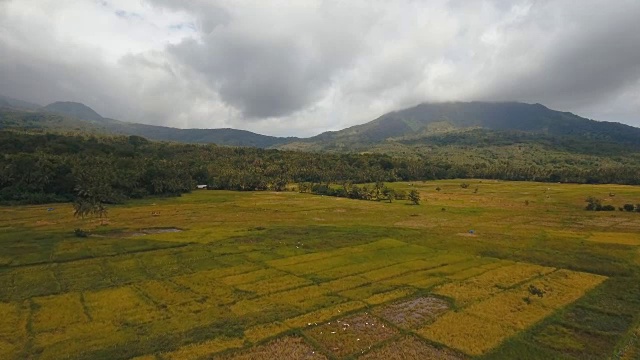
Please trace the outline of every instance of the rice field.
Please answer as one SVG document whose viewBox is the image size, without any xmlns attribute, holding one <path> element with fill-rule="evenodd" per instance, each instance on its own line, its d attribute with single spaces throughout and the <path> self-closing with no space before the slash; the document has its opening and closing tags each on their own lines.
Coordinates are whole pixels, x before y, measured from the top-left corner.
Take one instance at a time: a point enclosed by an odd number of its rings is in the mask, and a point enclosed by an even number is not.
<svg viewBox="0 0 640 360">
<path fill-rule="evenodd" d="M 478 192 L 464 190 L 454 180 L 390 186 L 421 191 L 424 200 L 421 206 L 329 198 L 297 193 L 240 193 L 204 190 L 173 199 L 150 199 L 110 208 L 109 225 L 73 218 L 70 204 L 0 208 L 0 326 L 0 359 L 361 359 L 574 358 L 635 358 L 640 316 L 640 266 L 637 261 L 640 245 L 635 228 L 639 214 L 622 212 L 594 213 L 582 210 L 584 197 L 616 192 L 616 202 L 640 203 L 640 188 L 617 186 L 597 186 L 477 181 Z M 90 230 L 93 237 L 74 238 L 73 229 L 80 227 Z M 176 227 L 180 232 L 153 231 Z"/>
</svg>

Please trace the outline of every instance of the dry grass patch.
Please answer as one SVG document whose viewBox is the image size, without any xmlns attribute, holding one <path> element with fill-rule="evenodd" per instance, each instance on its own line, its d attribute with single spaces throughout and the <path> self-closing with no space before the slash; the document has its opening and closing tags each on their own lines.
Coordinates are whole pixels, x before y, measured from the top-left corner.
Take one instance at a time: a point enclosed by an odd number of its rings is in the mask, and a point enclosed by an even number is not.
<svg viewBox="0 0 640 360">
<path fill-rule="evenodd" d="M 213 359 L 238 360 L 316 360 L 326 360 L 327 357 L 317 351 L 308 344 L 300 337 L 285 337 L 271 341 L 266 344 L 255 347 L 235 353 L 222 355 L 213 357 Z"/>
<path fill-rule="evenodd" d="M 475 316 L 522 330 L 529 327 L 552 313 L 553 309 L 544 307 L 535 299 L 530 297 L 526 288 L 520 288 L 504 292 L 486 300 L 468 307 L 465 311 Z M 528 301 L 524 299 L 532 299 Z"/>
<path fill-rule="evenodd" d="M 472 277 L 478 276 L 490 270 L 491 270 L 514 264 L 513 262 L 509 261 L 500 260 L 479 266 L 466 269 L 446 276 L 446 278 L 453 280 L 465 280 Z"/>
<path fill-rule="evenodd" d="M 99 322 L 111 322 L 117 325 L 141 324 L 150 322 L 162 318 L 162 314 L 153 306 L 148 303 L 136 293 L 134 289 L 130 287 L 120 287 L 94 292 L 88 292 L 84 294 L 85 302 L 87 308 L 93 320 Z"/>
<path fill-rule="evenodd" d="M 403 289 L 397 289 L 390 291 L 373 295 L 363 300 L 367 303 L 371 305 L 375 305 L 380 304 L 401 298 L 405 297 L 414 293 L 417 290 L 409 288 Z"/>
<path fill-rule="evenodd" d="M 187 345 L 175 351 L 167 353 L 162 353 L 161 356 L 164 359 L 173 360 L 194 359 L 203 358 L 222 351 L 234 348 L 241 348 L 244 344 L 243 339 L 237 338 L 219 338 L 200 343 Z"/>
<path fill-rule="evenodd" d="M 252 283 L 236 285 L 235 287 L 241 290 L 253 292 L 259 295 L 263 295 L 289 289 L 312 284 L 311 281 L 292 275 L 285 275 L 279 277 L 271 278 Z"/>
<path fill-rule="evenodd" d="M 188 289 L 178 289 L 175 285 L 165 281 L 155 281 L 155 280 L 137 284 L 136 287 L 154 301 L 165 307 L 171 313 L 179 314 L 197 312 L 201 311 L 206 306 L 204 297 L 194 293 Z"/>
<path fill-rule="evenodd" d="M 151 354 L 153 355 L 147 355 L 139 356 L 129 359 L 130 360 L 158 360 L 159 358 L 155 355 Z"/>
<path fill-rule="evenodd" d="M 97 322 L 94 321 L 86 323 L 78 323 L 57 331 L 41 333 L 36 336 L 33 343 L 35 351 L 41 354 L 39 359 L 50 359 L 55 360 L 72 357 L 69 355 L 75 355 L 85 353 L 124 343 L 131 340 L 131 335 L 121 329 L 120 326 L 110 322 Z"/>
<path fill-rule="evenodd" d="M 177 284 L 183 286 L 200 295 L 207 297 L 209 302 L 221 305 L 232 303 L 237 300 L 237 295 L 233 288 L 220 283 L 218 279 L 209 272 L 207 271 L 184 276 L 176 277 L 170 279 Z"/>
<path fill-rule="evenodd" d="M 537 265 L 521 263 L 490 270 L 480 275 L 479 275 L 460 282 L 449 283 L 441 286 L 434 291 L 437 294 L 454 298 L 457 306 L 465 306 L 488 297 L 534 277 L 550 273 L 556 269 Z"/>
<path fill-rule="evenodd" d="M 326 293 L 332 292 L 334 293 L 343 291 L 361 286 L 370 283 L 370 280 L 366 278 L 359 275 L 354 276 L 349 276 L 334 280 L 328 282 L 322 283 L 318 286 Z"/>
<path fill-rule="evenodd" d="M 353 264 L 354 260 L 350 254 L 343 254 L 340 256 L 335 256 L 319 260 L 306 263 L 292 265 L 282 269 L 292 273 L 298 275 L 306 275 L 320 273 L 326 270 L 337 268 L 339 267 Z"/>
<path fill-rule="evenodd" d="M 389 266 L 395 264 L 397 261 L 389 259 L 379 259 L 381 260 L 368 261 L 360 263 L 352 264 L 347 265 L 329 269 L 317 273 L 315 274 L 321 277 L 336 278 L 365 272 Z"/>
<path fill-rule="evenodd" d="M 79 260 L 61 264 L 56 267 L 56 275 L 64 291 L 78 291 L 102 288 L 112 285 L 110 280 L 105 274 L 99 261 L 100 260 Z"/>
<path fill-rule="evenodd" d="M 412 336 L 407 336 L 400 339 L 391 341 L 383 346 L 373 350 L 358 358 L 362 360 L 407 360 L 411 359 L 420 360 L 436 359 L 441 360 L 464 360 L 464 356 L 445 348 L 437 348 L 422 341 Z"/>
<path fill-rule="evenodd" d="M 2 319 L 0 322 L 0 358 L 7 359 L 18 358 L 17 354 L 23 347 L 27 340 L 27 330 L 28 313 L 26 309 L 18 303 L 6 303 L 0 302 L 0 318 Z"/>
<path fill-rule="evenodd" d="M 294 318 L 285 320 L 283 323 L 291 328 L 298 328 L 320 324 L 323 322 L 351 311 L 358 310 L 367 307 L 365 303 L 357 301 L 352 301 L 317 310 Z"/>
<path fill-rule="evenodd" d="M 433 266 L 431 261 L 425 260 L 415 260 L 408 262 L 397 264 L 382 268 L 371 271 L 361 274 L 364 277 L 372 281 L 378 281 L 394 277 L 405 273 L 424 269 L 429 268 Z"/>
<path fill-rule="evenodd" d="M 490 321 L 485 320 L 463 312 L 458 313 L 450 312 L 440 317 L 433 323 L 419 330 L 418 333 L 422 336 L 428 339 L 461 351 L 467 354 L 476 356 L 484 354 L 498 345 L 506 338 L 515 334 L 517 330 L 513 328 Z"/>
<path fill-rule="evenodd" d="M 355 288 L 338 293 L 338 295 L 346 297 L 353 300 L 362 300 L 370 297 L 376 294 L 382 293 L 395 289 L 391 286 L 380 283 L 371 283 L 366 285 Z"/>
<path fill-rule="evenodd" d="M 461 271 L 482 266 L 492 262 L 492 260 L 484 258 L 477 259 L 469 258 L 468 261 L 463 260 L 458 262 L 430 269 L 425 271 L 425 273 L 430 275 L 435 276 L 443 277 L 452 275 Z"/>
<path fill-rule="evenodd" d="M 375 314 L 394 324 L 399 327 L 406 329 L 415 329 L 433 321 L 442 314 L 449 310 L 449 304 L 444 300 L 436 297 L 428 296 L 398 302 L 374 309 Z"/>
<path fill-rule="evenodd" d="M 589 241 L 604 243 L 608 243 L 628 245 L 640 245 L 640 236 L 637 232 L 633 233 L 606 232 L 596 232 L 587 238 L 588 242 Z"/>
<path fill-rule="evenodd" d="M 19 300 L 21 300 L 36 296 L 55 294 L 60 292 L 60 286 L 53 273 L 50 266 L 30 266 L 11 270 L 10 272 L 13 276 L 14 292 L 13 297 Z"/>
<path fill-rule="evenodd" d="M 127 258 L 115 258 L 105 262 L 105 270 L 112 279 L 114 283 L 120 284 L 124 284 L 147 280 L 148 278 L 146 270 L 138 259 L 134 257 L 129 257 Z"/>
<path fill-rule="evenodd" d="M 33 314 L 32 327 L 35 332 L 58 331 L 76 323 L 85 322 L 90 320 L 84 315 L 83 306 L 81 302 L 81 295 L 78 293 L 67 293 L 59 295 L 37 298 L 32 299 L 36 309 Z"/>
<path fill-rule="evenodd" d="M 221 282 L 227 285 L 233 286 L 236 285 L 251 283 L 274 278 L 282 276 L 287 275 L 287 273 L 274 269 L 261 269 L 254 271 L 250 272 L 241 274 L 228 276 L 220 279 Z"/>
<path fill-rule="evenodd" d="M 549 308 L 556 308 L 572 302 L 582 297 L 585 293 L 606 280 L 605 276 L 561 269 L 543 278 L 535 280 L 530 283 L 524 285 L 532 285 L 546 292 L 543 297 L 539 299 L 534 299 L 542 305 Z"/>
<path fill-rule="evenodd" d="M 337 357 L 342 357 L 366 351 L 372 346 L 394 336 L 399 332 L 395 329 L 387 326 L 378 319 L 368 314 L 359 314 L 350 317 L 334 320 L 321 325 L 312 327 L 305 330 L 305 334 L 312 338 L 320 344 L 329 352 Z"/>
<path fill-rule="evenodd" d="M 286 324 L 279 322 L 274 322 L 274 323 L 258 325 L 247 329 L 244 331 L 245 339 L 253 343 L 255 343 L 268 338 L 273 337 L 291 329 Z"/>
</svg>

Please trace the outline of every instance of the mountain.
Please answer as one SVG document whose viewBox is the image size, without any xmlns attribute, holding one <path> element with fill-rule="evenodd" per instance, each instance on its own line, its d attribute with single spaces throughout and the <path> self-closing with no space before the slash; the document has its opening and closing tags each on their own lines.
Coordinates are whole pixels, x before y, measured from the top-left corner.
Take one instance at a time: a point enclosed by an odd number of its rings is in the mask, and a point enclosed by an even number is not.
<svg viewBox="0 0 640 360">
<path fill-rule="evenodd" d="M 23 101 L 0 95 L 0 108 L 4 107 L 7 108 L 21 109 L 28 110 L 35 110 L 41 107 L 41 105 L 34 104 L 29 102 Z"/>
<path fill-rule="evenodd" d="M 262 135 L 248 131 L 228 128 L 216 129 L 180 129 L 168 127 L 122 122 L 117 120 L 106 119 L 103 123 L 105 129 L 112 133 L 127 135 L 135 135 L 154 140 L 171 141 L 189 143 L 211 143 L 230 146 L 243 146 L 263 148 L 269 148 L 282 144 L 298 140 L 298 138 L 285 138 Z"/>
<path fill-rule="evenodd" d="M 101 134 L 132 135 L 141 136 L 152 140 L 181 142 L 186 143 L 213 143 L 221 145 L 267 148 L 300 139 L 296 138 L 285 138 L 262 135 L 243 130 L 231 129 L 180 129 L 168 127 L 125 122 L 104 117 L 84 104 L 72 102 L 55 102 L 55 103 L 30 111 L 14 107 L 0 107 L 0 129 L 6 128 L 28 130 L 41 130 L 61 132 L 83 132 Z"/>
<path fill-rule="evenodd" d="M 393 142 L 403 144 L 424 142 L 428 143 L 431 138 L 453 133 L 466 133 L 473 129 L 482 129 L 517 136 L 522 133 L 533 134 L 547 138 L 552 137 L 577 137 L 594 140 L 626 143 L 640 146 L 640 129 L 619 123 L 593 121 L 570 113 L 552 110 L 540 104 L 530 104 L 515 102 L 449 102 L 447 103 L 425 103 L 406 109 L 385 114 L 370 122 L 338 131 L 323 133 L 314 137 L 287 144 L 282 148 L 302 150 L 319 150 L 353 148 L 365 148 L 377 144 Z"/>
<path fill-rule="evenodd" d="M 424 153 L 426 147 L 455 145 L 471 147 L 504 146 L 519 143 L 535 144 L 550 149 L 560 149 L 572 152 L 593 153 L 619 153 L 627 149 L 640 150 L 640 129 L 618 123 L 594 121 L 566 112 L 552 110 L 542 105 L 513 102 L 469 102 L 425 103 L 406 109 L 387 113 L 370 122 L 337 131 L 326 132 L 310 138 L 289 138 L 268 136 L 237 129 L 182 129 L 160 126 L 132 123 L 106 118 L 84 104 L 69 102 L 57 102 L 36 110 L 27 110 L 14 107 L 0 107 L 0 128 L 12 128 L 32 130 L 41 129 L 60 132 L 71 131 L 104 134 L 133 135 L 141 136 L 149 139 L 190 143 L 212 143 L 223 145 L 309 151 L 360 152 L 372 151 L 390 153 Z"/>
<path fill-rule="evenodd" d="M 55 102 L 40 109 L 42 111 L 62 115 L 68 116 L 73 118 L 87 120 L 96 121 L 100 121 L 105 119 L 95 111 L 89 107 L 81 103 L 73 102 Z"/>
</svg>

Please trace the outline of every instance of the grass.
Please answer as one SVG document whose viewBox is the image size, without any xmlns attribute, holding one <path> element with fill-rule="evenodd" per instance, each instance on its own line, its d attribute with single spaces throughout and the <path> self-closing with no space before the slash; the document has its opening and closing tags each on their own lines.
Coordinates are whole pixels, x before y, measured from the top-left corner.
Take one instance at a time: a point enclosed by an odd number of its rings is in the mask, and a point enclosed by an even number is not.
<svg viewBox="0 0 640 360">
<path fill-rule="evenodd" d="M 69 204 L 0 207 L 0 359 L 84 359 L 275 358 L 287 358 L 283 352 L 290 345 L 293 354 L 321 358 L 363 357 L 367 359 L 439 356 L 443 358 L 607 358 L 615 354 L 636 357 L 640 300 L 640 215 L 626 212 L 599 213 L 583 211 L 585 197 L 595 196 L 617 204 L 640 202 L 640 189 L 630 186 L 546 184 L 470 180 L 470 189 L 462 189 L 457 180 L 408 184 L 395 182 L 389 187 L 420 191 L 424 202 L 419 206 L 350 200 L 293 193 L 201 191 L 178 198 L 148 199 L 110 208 L 109 224 L 74 218 Z M 339 338 L 327 336 L 346 319 L 366 319 L 360 333 Z M 140 229 L 175 227 L 184 232 L 140 234 Z M 82 239 L 73 237 L 74 228 L 85 228 L 95 235 Z M 542 298 L 529 294 L 530 284 L 545 291 Z M 123 233 L 139 233 L 132 237 L 122 237 Z"/>
</svg>

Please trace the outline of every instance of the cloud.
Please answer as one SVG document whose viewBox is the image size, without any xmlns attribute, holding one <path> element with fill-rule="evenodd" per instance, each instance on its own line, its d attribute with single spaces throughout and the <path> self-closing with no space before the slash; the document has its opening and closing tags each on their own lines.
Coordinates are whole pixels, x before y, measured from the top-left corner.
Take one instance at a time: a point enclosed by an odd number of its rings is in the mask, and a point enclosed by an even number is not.
<svg viewBox="0 0 640 360">
<path fill-rule="evenodd" d="M 67 0 L 0 0 L 0 94 L 43 103 L 59 100 L 82 101 L 104 115 L 125 120 L 180 127 L 234 127 L 275 135 L 311 135 L 368 121 L 388 111 L 427 101 L 466 100 L 515 100 L 540 103 L 588 117 L 640 125 L 640 34 L 635 30 L 640 4 L 634 0 L 620 0 L 606 6 L 595 0 L 574 1 L 524 0 L 519 1 L 403 0 L 397 2 L 354 0 L 347 2 L 320 0 L 259 2 L 252 0 L 185 1 L 171 0 L 108 0 L 79 2 Z"/>
</svg>

